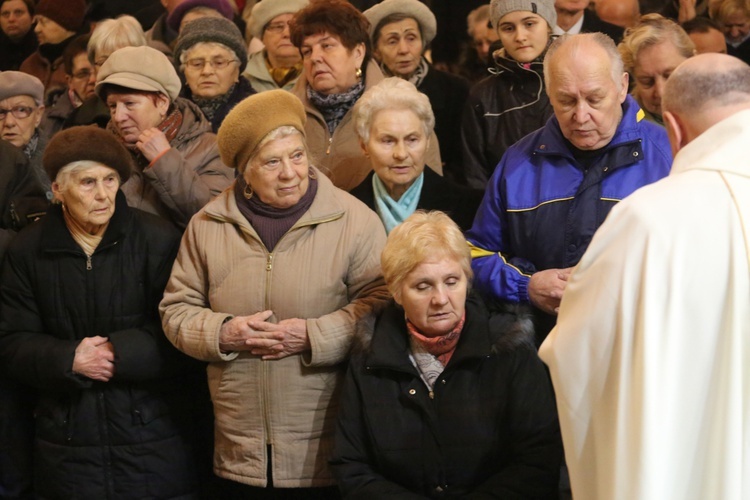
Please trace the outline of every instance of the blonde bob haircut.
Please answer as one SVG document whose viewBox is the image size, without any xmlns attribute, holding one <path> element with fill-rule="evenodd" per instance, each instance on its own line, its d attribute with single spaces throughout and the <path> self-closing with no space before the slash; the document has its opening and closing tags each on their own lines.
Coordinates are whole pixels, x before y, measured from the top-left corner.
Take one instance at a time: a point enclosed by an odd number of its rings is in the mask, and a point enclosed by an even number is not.
<svg viewBox="0 0 750 500">
<path fill-rule="evenodd" d="M 372 122 L 377 113 L 384 110 L 410 110 L 417 116 L 423 126 L 425 137 L 429 138 L 434 130 L 435 118 L 428 97 L 422 93 L 410 82 L 397 77 L 391 77 L 383 80 L 366 91 L 356 103 L 353 109 L 353 117 L 356 131 L 361 141 L 365 143 L 369 141 Z"/>
<path fill-rule="evenodd" d="M 734 15 L 739 14 L 750 17 L 750 0 L 724 0 L 717 2 L 709 2 L 709 12 L 710 18 L 723 25 L 727 18 Z"/>
<path fill-rule="evenodd" d="M 473 278 L 470 249 L 468 244 L 457 224 L 444 213 L 440 211 L 427 211 L 418 210 L 391 231 L 381 255 L 381 267 L 388 290 L 393 295 L 400 290 L 404 280 L 416 267 L 427 260 L 451 258 L 459 263 L 470 285 Z"/>
<path fill-rule="evenodd" d="M 641 17 L 639 23 L 625 31 L 624 37 L 618 48 L 624 64 L 625 69 L 632 77 L 640 51 L 644 49 L 667 41 L 671 42 L 680 54 L 685 58 L 689 58 L 695 55 L 695 45 L 685 31 L 674 21 L 657 14 L 648 14 Z"/>
</svg>

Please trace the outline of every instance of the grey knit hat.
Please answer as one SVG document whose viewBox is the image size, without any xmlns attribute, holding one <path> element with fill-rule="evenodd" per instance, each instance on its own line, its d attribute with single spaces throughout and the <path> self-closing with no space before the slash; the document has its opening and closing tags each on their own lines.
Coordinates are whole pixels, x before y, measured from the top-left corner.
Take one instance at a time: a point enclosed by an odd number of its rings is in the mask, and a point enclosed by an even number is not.
<svg viewBox="0 0 750 500">
<path fill-rule="evenodd" d="M 363 12 L 363 15 L 367 18 L 370 23 L 369 33 L 370 39 L 374 42 L 375 31 L 383 19 L 393 14 L 403 14 L 416 20 L 420 27 L 424 46 L 428 45 L 435 37 L 437 32 L 437 24 L 435 16 L 432 12 L 425 4 L 418 0 L 385 0 Z"/>
<path fill-rule="evenodd" d="M 246 44 L 237 26 L 232 22 L 224 18 L 210 17 L 203 17 L 195 20 L 185 25 L 176 42 L 174 53 L 175 61 L 182 65 L 181 55 L 195 44 L 202 42 L 210 42 L 221 43 L 234 52 L 239 61 L 239 72 L 243 72 L 247 64 L 248 57 Z"/>
<path fill-rule="evenodd" d="M 169 97 L 171 103 L 178 97 L 182 86 L 180 79 L 170 60 L 160 51 L 148 46 L 140 46 L 138 47 L 125 47 L 117 50 L 109 56 L 97 73 L 97 82 L 94 90 L 101 99 L 106 100 L 104 92 L 108 84 L 115 85 L 130 89 L 152 92 L 159 92 Z"/>
<path fill-rule="evenodd" d="M 490 6 L 490 18 L 494 29 L 497 30 L 498 24 L 502 17 L 511 12 L 518 11 L 528 11 L 536 14 L 542 17 L 547 23 L 550 28 L 556 27 L 557 15 L 554 6 L 554 0 L 492 0 Z"/>
<path fill-rule="evenodd" d="M 273 18 L 283 14 L 293 14 L 307 6 L 310 0 L 262 0 L 253 6 L 248 24 L 249 33 L 254 37 L 259 39 L 262 37 L 264 28 Z"/>
<path fill-rule="evenodd" d="M 33 98 L 37 106 L 41 106 L 44 102 L 44 86 L 40 80 L 36 77 L 23 72 L 15 71 L 4 71 L 0 73 L 0 100 L 21 95 L 27 95 Z"/>
</svg>

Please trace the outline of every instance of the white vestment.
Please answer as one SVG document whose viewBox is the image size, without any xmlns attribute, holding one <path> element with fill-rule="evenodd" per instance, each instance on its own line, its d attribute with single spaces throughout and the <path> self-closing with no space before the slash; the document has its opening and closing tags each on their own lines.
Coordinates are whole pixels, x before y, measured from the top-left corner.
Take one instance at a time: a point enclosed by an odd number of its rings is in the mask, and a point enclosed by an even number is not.
<svg viewBox="0 0 750 500">
<path fill-rule="evenodd" d="M 711 127 L 678 153 L 669 177 L 642 188 L 617 205 L 602 225 L 570 279 L 562 301 L 557 325 L 540 348 L 540 356 L 549 367 L 556 394 L 574 500 L 599 500 L 750 499 L 750 269 L 748 265 L 750 238 L 750 111 L 742 111 Z"/>
</svg>

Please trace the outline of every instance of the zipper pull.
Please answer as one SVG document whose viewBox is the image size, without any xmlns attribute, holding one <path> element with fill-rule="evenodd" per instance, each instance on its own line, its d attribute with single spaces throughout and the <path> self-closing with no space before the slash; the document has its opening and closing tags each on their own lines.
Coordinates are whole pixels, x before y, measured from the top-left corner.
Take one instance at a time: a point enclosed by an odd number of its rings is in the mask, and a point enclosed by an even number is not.
<svg viewBox="0 0 750 500">
<path fill-rule="evenodd" d="M 92 270 L 92 265 L 91 256 L 87 255 L 86 269 L 89 271 Z"/>
<path fill-rule="evenodd" d="M 267 260 L 266 270 L 269 271 L 273 270 L 272 269 L 272 263 L 273 255 L 271 254 L 269 254 Z"/>
<path fill-rule="evenodd" d="M 331 136 L 328 141 L 328 145 L 326 151 L 326 155 L 329 155 L 331 151 L 332 141 L 332 136 Z"/>
<path fill-rule="evenodd" d="M 435 391 L 431 390 L 429 392 L 429 398 L 432 400 L 434 400 L 434 392 Z"/>
</svg>

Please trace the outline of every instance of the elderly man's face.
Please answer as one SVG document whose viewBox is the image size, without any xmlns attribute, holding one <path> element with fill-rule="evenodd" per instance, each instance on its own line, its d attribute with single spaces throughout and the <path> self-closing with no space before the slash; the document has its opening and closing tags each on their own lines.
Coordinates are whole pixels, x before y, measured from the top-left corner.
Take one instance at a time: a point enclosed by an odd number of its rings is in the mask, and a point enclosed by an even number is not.
<svg viewBox="0 0 750 500">
<path fill-rule="evenodd" d="M 5 115 L 0 122 L 2 126 L 0 133 L 0 138 L 9 142 L 19 148 L 23 148 L 28 144 L 34 134 L 36 127 L 40 124 L 43 114 L 44 106 L 37 106 L 33 98 L 27 95 L 18 95 L 0 101 L 0 116 Z"/>
<path fill-rule="evenodd" d="M 616 131 L 622 116 L 622 105 L 627 93 L 627 74 L 623 74 L 619 83 L 613 81 L 609 57 L 604 49 L 590 43 L 572 47 L 570 43 L 562 46 L 554 55 L 550 67 L 549 97 L 563 134 L 575 147 L 584 150 L 596 150 L 608 145 Z"/>
<path fill-rule="evenodd" d="M 18 40 L 25 36 L 31 28 L 32 22 L 31 16 L 25 3 L 21 0 L 9 0 L 2 3 L 0 7 L 0 29 L 12 40 Z"/>
<path fill-rule="evenodd" d="M 737 44 L 743 41 L 750 31 L 750 16 L 749 16 L 742 12 L 735 12 L 725 18 L 722 23 L 726 37 L 728 42 Z"/>
</svg>

